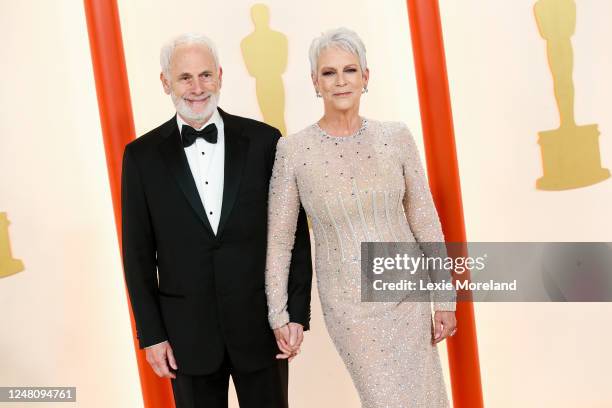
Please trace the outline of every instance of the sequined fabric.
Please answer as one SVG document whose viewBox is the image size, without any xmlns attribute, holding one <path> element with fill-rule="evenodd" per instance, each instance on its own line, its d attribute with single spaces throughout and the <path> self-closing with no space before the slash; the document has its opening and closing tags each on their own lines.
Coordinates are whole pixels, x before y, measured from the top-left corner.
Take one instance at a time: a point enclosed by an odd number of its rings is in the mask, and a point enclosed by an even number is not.
<svg viewBox="0 0 612 408">
<path fill-rule="evenodd" d="M 315 266 L 318 289 L 327 329 L 355 384 L 363 407 L 426 408 L 449 407 L 437 349 L 432 343 L 431 304 L 415 302 L 395 303 L 362 303 L 360 295 L 360 242 L 443 242 L 443 235 L 415 143 L 407 127 L 400 123 L 369 121 L 364 119 L 361 129 L 353 136 L 337 137 L 328 135 L 315 124 L 279 141 L 270 189 L 268 245 L 266 280 L 270 324 L 273 329 L 289 322 L 287 307 L 287 284 L 290 259 L 300 202 L 304 207 L 312 224 L 315 242 Z M 434 310 L 455 310 L 455 303 L 434 302 Z"/>
</svg>

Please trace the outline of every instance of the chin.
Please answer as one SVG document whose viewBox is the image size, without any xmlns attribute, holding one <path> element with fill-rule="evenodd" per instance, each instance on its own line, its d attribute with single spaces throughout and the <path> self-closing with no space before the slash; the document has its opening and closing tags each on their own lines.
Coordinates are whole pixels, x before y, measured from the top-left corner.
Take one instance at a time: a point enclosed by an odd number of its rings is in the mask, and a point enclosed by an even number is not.
<svg viewBox="0 0 612 408">
<path fill-rule="evenodd" d="M 212 115 L 218 104 L 218 95 L 211 95 L 207 103 L 202 107 L 195 111 L 190 107 L 188 103 L 181 98 L 173 98 L 177 112 L 184 118 L 190 120 L 199 121 L 203 121 Z"/>
<path fill-rule="evenodd" d="M 351 110 L 357 106 L 357 103 L 354 101 L 338 101 L 333 105 L 336 110 L 343 111 Z"/>
</svg>

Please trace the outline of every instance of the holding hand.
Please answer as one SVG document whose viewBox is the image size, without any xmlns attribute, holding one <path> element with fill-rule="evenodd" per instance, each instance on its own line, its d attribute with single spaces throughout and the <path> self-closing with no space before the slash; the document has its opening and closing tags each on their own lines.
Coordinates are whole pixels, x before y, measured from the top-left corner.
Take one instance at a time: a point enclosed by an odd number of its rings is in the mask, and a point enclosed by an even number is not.
<svg viewBox="0 0 612 408">
<path fill-rule="evenodd" d="M 434 333 L 433 344 L 438 343 L 444 339 L 455 334 L 457 330 L 457 323 L 454 311 L 436 311 L 434 315 Z"/>
<path fill-rule="evenodd" d="M 279 348 L 282 353 L 276 356 L 277 359 L 287 359 L 290 361 L 300 352 L 300 348 L 303 341 L 303 327 L 301 324 L 292 322 L 274 330 L 275 337 Z"/>
<path fill-rule="evenodd" d="M 156 374 L 160 377 L 172 378 L 173 380 L 177 376 L 169 369 L 168 364 L 174 370 L 178 369 L 175 360 L 172 349 L 168 341 L 163 342 L 146 348 L 146 359 Z"/>
</svg>

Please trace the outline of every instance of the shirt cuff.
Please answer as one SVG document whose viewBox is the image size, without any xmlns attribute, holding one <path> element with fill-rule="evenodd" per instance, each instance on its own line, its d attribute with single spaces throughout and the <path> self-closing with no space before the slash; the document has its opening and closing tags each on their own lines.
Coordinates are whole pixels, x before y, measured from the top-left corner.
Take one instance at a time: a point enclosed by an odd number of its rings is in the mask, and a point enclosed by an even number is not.
<svg viewBox="0 0 612 408">
<path fill-rule="evenodd" d="M 163 343 L 168 341 L 169 340 L 164 340 L 164 341 L 151 345 L 145 347 L 144 349 L 148 349 L 155 346 Z"/>
</svg>

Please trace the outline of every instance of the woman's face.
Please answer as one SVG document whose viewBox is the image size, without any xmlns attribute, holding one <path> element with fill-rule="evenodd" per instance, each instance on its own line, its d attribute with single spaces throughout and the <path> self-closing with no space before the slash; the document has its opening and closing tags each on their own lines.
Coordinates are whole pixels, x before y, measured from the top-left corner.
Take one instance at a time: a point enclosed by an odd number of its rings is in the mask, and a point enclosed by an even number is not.
<svg viewBox="0 0 612 408">
<path fill-rule="evenodd" d="M 360 66 L 358 56 L 341 48 L 331 46 L 325 49 L 319 55 L 317 71 L 312 79 L 316 90 L 322 95 L 326 108 L 341 111 L 346 111 L 358 107 L 363 88 L 367 86 L 369 75 L 368 70 L 362 71 Z"/>
</svg>

